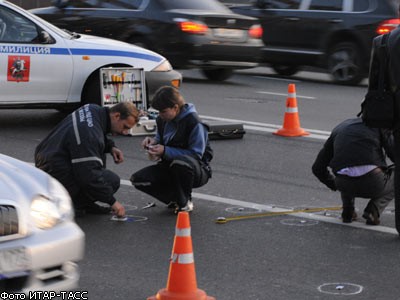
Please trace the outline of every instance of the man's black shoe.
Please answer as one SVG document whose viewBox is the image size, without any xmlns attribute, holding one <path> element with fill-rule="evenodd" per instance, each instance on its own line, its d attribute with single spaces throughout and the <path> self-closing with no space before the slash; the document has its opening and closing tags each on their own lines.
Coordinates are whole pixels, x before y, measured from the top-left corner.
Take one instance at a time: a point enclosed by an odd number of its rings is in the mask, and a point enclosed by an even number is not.
<svg viewBox="0 0 400 300">
<path fill-rule="evenodd" d="M 351 222 L 356 220 L 357 219 L 357 215 L 355 211 L 354 207 L 344 207 L 342 213 L 342 219 L 343 223 L 351 223 Z"/>
<path fill-rule="evenodd" d="M 365 220 L 366 218 L 366 224 L 369 225 L 379 225 L 380 223 L 379 213 L 376 207 L 373 203 L 368 203 L 366 207 L 362 216 Z"/>
<path fill-rule="evenodd" d="M 92 204 L 85 206 L 84 209 L 87 215 L 88 214 L 110 214 L 111 210 L 111 207 L 102 206 L 95 203 L 92 203 Z"/>
</svg>

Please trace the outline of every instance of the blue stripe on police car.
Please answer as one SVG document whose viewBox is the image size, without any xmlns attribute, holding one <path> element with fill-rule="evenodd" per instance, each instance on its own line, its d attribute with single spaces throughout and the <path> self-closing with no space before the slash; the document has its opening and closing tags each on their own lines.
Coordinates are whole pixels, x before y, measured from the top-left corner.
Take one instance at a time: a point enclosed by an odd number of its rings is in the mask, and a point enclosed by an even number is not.
<svg viewBox="0 0 400 300">
<path fill-rule="evenodd" d="M 31 46 L 11 45 L 6 45 L 4 46 L 0 46 L 0 53 L 19 54 L 32 54 L 55 55 L 80 55 L 103 56 L 110 56 L 129 57 L 158 62 L 162 61 L 162 57 L 146 54 L 135 52 L 115 50 L 97 49 L 73 48 L 70 49 L 66 48 L 42 47 Z"/>
</svg>

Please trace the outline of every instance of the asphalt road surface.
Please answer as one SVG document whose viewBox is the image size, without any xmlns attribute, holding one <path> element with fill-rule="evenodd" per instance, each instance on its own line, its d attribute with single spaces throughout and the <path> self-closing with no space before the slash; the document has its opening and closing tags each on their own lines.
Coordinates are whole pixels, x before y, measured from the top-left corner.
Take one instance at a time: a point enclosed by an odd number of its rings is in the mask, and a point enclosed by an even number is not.
<svg viewBox="0 0 400 300">
<path fill-rule="evenodd" d="M 184 83 L 182 90 L 188 102 L 195 103 L 201 115 L 207 119 L 241 120 L 247 131 L 243 139 L 212 141 L 215 156 L 212 163 L 213 177 L 207 185 L 194 191 L 193 197 L 195 209 L 190 215 L 191 231 L 198 288 L 219 300 L 248 299 L 268 300 L 351 299 L 376 300 L 399 300 L 398 269 L 400 240 L 394 228 L 394 210 L 393 203 L 386 209 L 380 226 L 367 226 L 361 218 L 351 224 L 342 224 L 340 218 L 340 196 L 321 185 L 311 173 L 311 165 L 329 132 L 336 123 L 357 113 L 366 86 L 344 87 L 332 84 L 323 73 L 303 73 L 289 80 L 273 76 L 266 67 L 253 70 L 239 72 L 226 83 L 213 83 L 206 80 L 196 71 L 184 71 Z M 132 173 L 150 163 L 139 146 L 143 137 L 116 137 L 115 141 L 125 154 L 125 163 L 115 166 L 109 158 L 109 168 L 121 175 L 122 185 L 116 198 L 126 205 L 129 217 L 127 222 L 112 221 L 110 216 L 87 216 L 76 220 L 86 234 L 86 251 L 84 260 L 80 264 L 81 271 L 80 290 L 88 292 L 88 299 L 98 300 L 115 299 L 139 300 L 152 296 L 166 286 L 177 217 L 162 204 L 133 188 L 128 180 Z M 65 115 L 52 110 L 0 110 L 0 152 L 33 163 L 33 150 L 39 142 Z M 287 138 L 272 134 L 282 126 L 288 83 L 296 83 L 301 125 L 312 134 L 306 137 Z M 359 216 L 366 204 L 366 200 L 356 199 Z M 218 217 L 224 217 L 229 221 L 224 224 L 215 223 Z M 155 201 L 156 207 L 142 208 Z"/>
</svg>

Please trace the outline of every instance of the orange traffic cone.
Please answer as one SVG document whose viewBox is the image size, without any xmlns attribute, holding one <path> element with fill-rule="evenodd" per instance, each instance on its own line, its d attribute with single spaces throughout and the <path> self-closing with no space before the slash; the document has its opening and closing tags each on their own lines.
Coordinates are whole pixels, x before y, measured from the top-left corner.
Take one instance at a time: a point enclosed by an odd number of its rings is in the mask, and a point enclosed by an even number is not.
<svg viewBox="0 0 400 300">
<path fill-rule="evenodd" d="M 147 298 L 147 300 L 215 300 L 215 298 L 207 296 L 203 290 L 197 288 L 195 269 L 191 235 L 190 221 L 188 212 L 179 212 L 177 220 L 173 249 L 170 262 L 170 266 L 167 287 L 158 291 L 158 293 L 154 296 Z"/>
<path fill-rule="evenodd" d="M 294 137 L 295 136 L 304 136 L 310 134 L 300 127 L 300 123 L 297 104 L 295 84 L 289 84 L 288 89 L 288 97 L 286 103 L 286 110 L 283 123 L 283 128 L 277 130 L 274 134 L 282 136 Z"/>
</svg>

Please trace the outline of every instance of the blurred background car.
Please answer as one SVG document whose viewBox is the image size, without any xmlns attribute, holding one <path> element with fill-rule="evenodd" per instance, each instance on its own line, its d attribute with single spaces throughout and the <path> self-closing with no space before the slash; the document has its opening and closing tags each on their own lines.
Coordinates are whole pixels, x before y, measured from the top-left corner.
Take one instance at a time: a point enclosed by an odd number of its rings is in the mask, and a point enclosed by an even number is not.
<svg viewBox="0 0 400 300">
<path fill-rule="evenodd" d="M 72 202 L 68 193 L 60 183 L 46 173 L 24 162 L 0 153 L 0 292 L 54 291 L 67 291 L 77 287 L 79 279 L 79 271 L 77 263 L 83 258 L 85 238 L 84 233 L 73 220 Z"/>
<path fill-rule="evenodd" d="M 164 85 L 181 86 L 182 75 L 171 67 L 169 61 L 157 53 L 119 41 L 64 31 L 21 8 L 6 1 L 0 1 L 0 67 L 3 71 L 0 75 L 0 107 L 53 107 L 61 110 L 72 109 L 87 103 L 101 104 L 101 95 L 99 69 L 107 67 L 132 67 L 144 69 L 148 101 L 158 88 Z"/>
<path fill-rule="evenodd" d="M 185 0 L 137 0 L 133 1 L 123 0 L 96 0 L 72 1 L 53 1 L 55 6 L 30 10 L 35 14 L 57 26 L 75 32 L 111 38 L 138 45 L 157 52 L 166 57 L 176 69 L 199 68 L 208 79 L 220 81 L 229 78 L 235 69 L 257 67 L 262 44 L 261 37 L 262 31 L 257 19 L 232 13 L 227 7 L 216 0 L 189 1 Z"/>
<path fill-rule="evenodd" d="M 388 32 L 397 27 L 399 23 L 397 11 L 399 4 L 398 0 L 295 0 L 291 1 L 279 0 L 259 0 L 250 2 L 245 0 L 220 0 L 237 13 L 259 18 L 263 29 L 263 40 L 264 44 L 262 61 L 270 65 L 278 74 L 288 76 L 296 74 L 304 66 L 318 67 L 327 71 L 335 82 L 341 84 L 355 85 L 367 77 L 372 43 L 372 39 L 376 36 Z"/>
<path fill-rule="evenodd" d="M 51 5 L 51 0 L 8 0 L 8 1 L 17 5 L 25 9 L 30 9 L 40 7 L 47 6 Z"/>
</svg>

